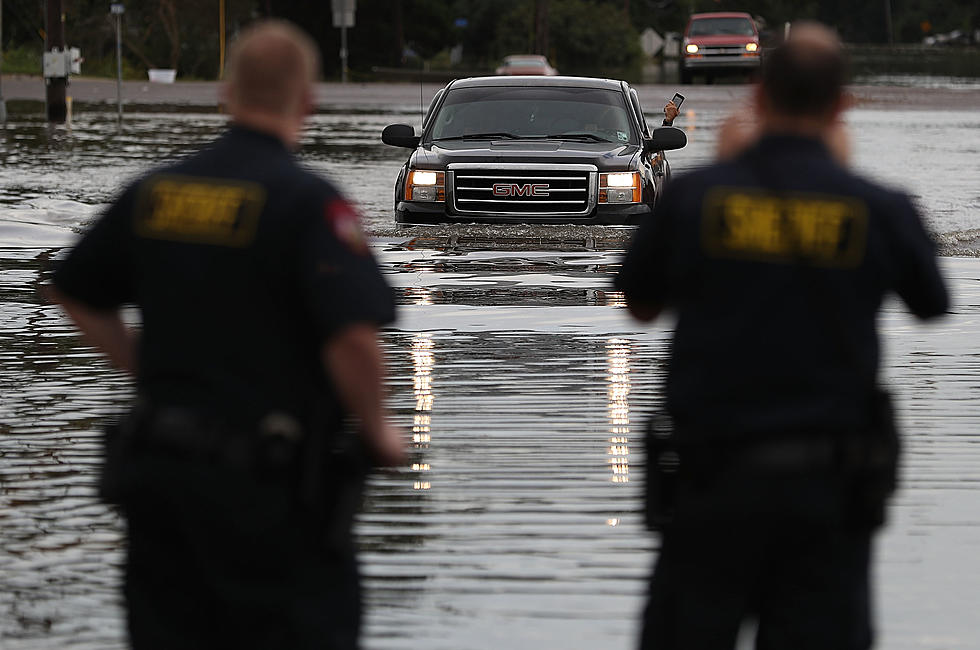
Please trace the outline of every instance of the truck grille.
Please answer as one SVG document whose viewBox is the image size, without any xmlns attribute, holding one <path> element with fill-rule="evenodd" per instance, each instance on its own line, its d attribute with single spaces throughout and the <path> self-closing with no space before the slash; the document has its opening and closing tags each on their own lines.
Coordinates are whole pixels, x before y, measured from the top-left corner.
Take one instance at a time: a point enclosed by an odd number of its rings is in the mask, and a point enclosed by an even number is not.
<svg viewBox="0 0 980 650">
<path fill-rule="evenodd" d="M 732 56 L 739 56 L 746 53 L 744 46 L 709 46 L 700 46 L 699 53 L 704 56 L 707 57 L 719 55 Z"/>
<path fill-rule="evenodd" d="M 595 206 L 597 168 L 591 165 L 500 164 L 491 166 L 479 164 L 457 163 L 449 166 L 452 206 L 457 213 L 466 214 L 538 216 L 587 216 Z"/>
</svg>

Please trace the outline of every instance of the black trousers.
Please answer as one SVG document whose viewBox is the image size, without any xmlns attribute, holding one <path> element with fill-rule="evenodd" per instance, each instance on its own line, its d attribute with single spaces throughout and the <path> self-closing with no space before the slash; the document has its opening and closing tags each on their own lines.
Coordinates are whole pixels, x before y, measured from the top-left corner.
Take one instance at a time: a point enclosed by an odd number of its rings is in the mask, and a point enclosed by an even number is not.
<svg viewBox="0 0 980 650">
<path fill-rule="evenodd" d="M 307 649 L 352 650 L 357 648 L 361 609 L 358 573 L 353 549 L 326 546 L 322 524 L 306 521 L 287 482 L 276 476 L 263 480 L 229 469 L 164 458 L 143 459 L 137 462 L 140 475 L 123 508 L 128 524 L 128 557 L 124 590 L 131 643 L 135 649 Z"/>
<path fill-rule="evenodd" d="M 734 648 L 742 622 L 755 619 L 758 625 L 755 647 L 760 650 L 864 650 L 872 646 L 870 579 L 871 531 L 848 529 L 841 524 L 845 493 L 832 473 L 802 472 L 763 475 L 727 470 L 710 481 L 681 485 L 676 522 L 663 532 L 660 554 L 651 579 L 640 647 L 644 650 L 729 650 Z"/>
</svg>

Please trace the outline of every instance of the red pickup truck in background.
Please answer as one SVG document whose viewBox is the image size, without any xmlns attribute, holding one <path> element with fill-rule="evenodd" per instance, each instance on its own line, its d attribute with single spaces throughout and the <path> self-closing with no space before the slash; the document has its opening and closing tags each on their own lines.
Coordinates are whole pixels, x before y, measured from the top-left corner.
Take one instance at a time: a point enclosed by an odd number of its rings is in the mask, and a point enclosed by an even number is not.
<svg viewBox="0 0 980 650">
<path fill-rule="evenodd" d="M 754 73 L 759 67 L 761 60 L 761 49 L 757 27 L 750 14 L 738 12 L 696 13 L 690 17 L 682 43 L 680 67 L 680 79 L 683 84 L 691 83 L 695 73 L 704 73 L 709 84 L 715 74 L 730 72 Z"/>
</svg>

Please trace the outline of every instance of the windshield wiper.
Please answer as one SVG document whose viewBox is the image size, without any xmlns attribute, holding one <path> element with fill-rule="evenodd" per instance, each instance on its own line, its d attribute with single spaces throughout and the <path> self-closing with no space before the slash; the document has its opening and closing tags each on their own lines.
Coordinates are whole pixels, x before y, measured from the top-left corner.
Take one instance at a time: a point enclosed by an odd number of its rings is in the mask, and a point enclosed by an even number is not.
<svg viewBox="0 0 980 650">
<path fill-rule="evenodd" d="M 462 140 L 473 139 L 520 139 L 521 136 L 506 132 L 489 132 L 485 133 L 467 134 L 456 136 L 433 138 L 433 141 Z"/>
<path fill-rule="evenodd" d="M 545 136 L 546 138 L 572 140 L 580 140 L 598 142 L 613 142 L 613 141 L 596 135 L 592 133 L 586 133 L 569 133 L 553 134 Z"/>
</svg>

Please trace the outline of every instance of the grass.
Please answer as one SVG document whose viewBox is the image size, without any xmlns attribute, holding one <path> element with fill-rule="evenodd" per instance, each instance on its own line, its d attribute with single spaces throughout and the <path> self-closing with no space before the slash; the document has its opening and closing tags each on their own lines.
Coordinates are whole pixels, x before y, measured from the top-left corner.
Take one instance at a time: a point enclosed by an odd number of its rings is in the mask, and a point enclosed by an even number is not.
<svg viewBox="0 0 980 650">
<path fill-rule="evenodd" d="M 21 46 L 3 52 L 2 67 L 3 74 L 18 74 L 41 75 L 42 71 L 42 52 L 40 48 L 37 49 Z"/>
<path fill-rule="evenodd" d="M 23 46 L 19 46 L 3 52 L 2 70 L 3 74 L 22 74 L 40 76 L 42 72 L 42 50 Z M 85 58 L 81 66 L 82 71 L 80 76 L 94 77 L 113 78 L 117 77 L 117 64 L 114 56 L 109 58 L 97 59 Z M 134 67 L 124 57 L 122 73 L 124 79 L 145 80 L 147 76 L 145 68 L 139 67 Z"/>
</svg>

